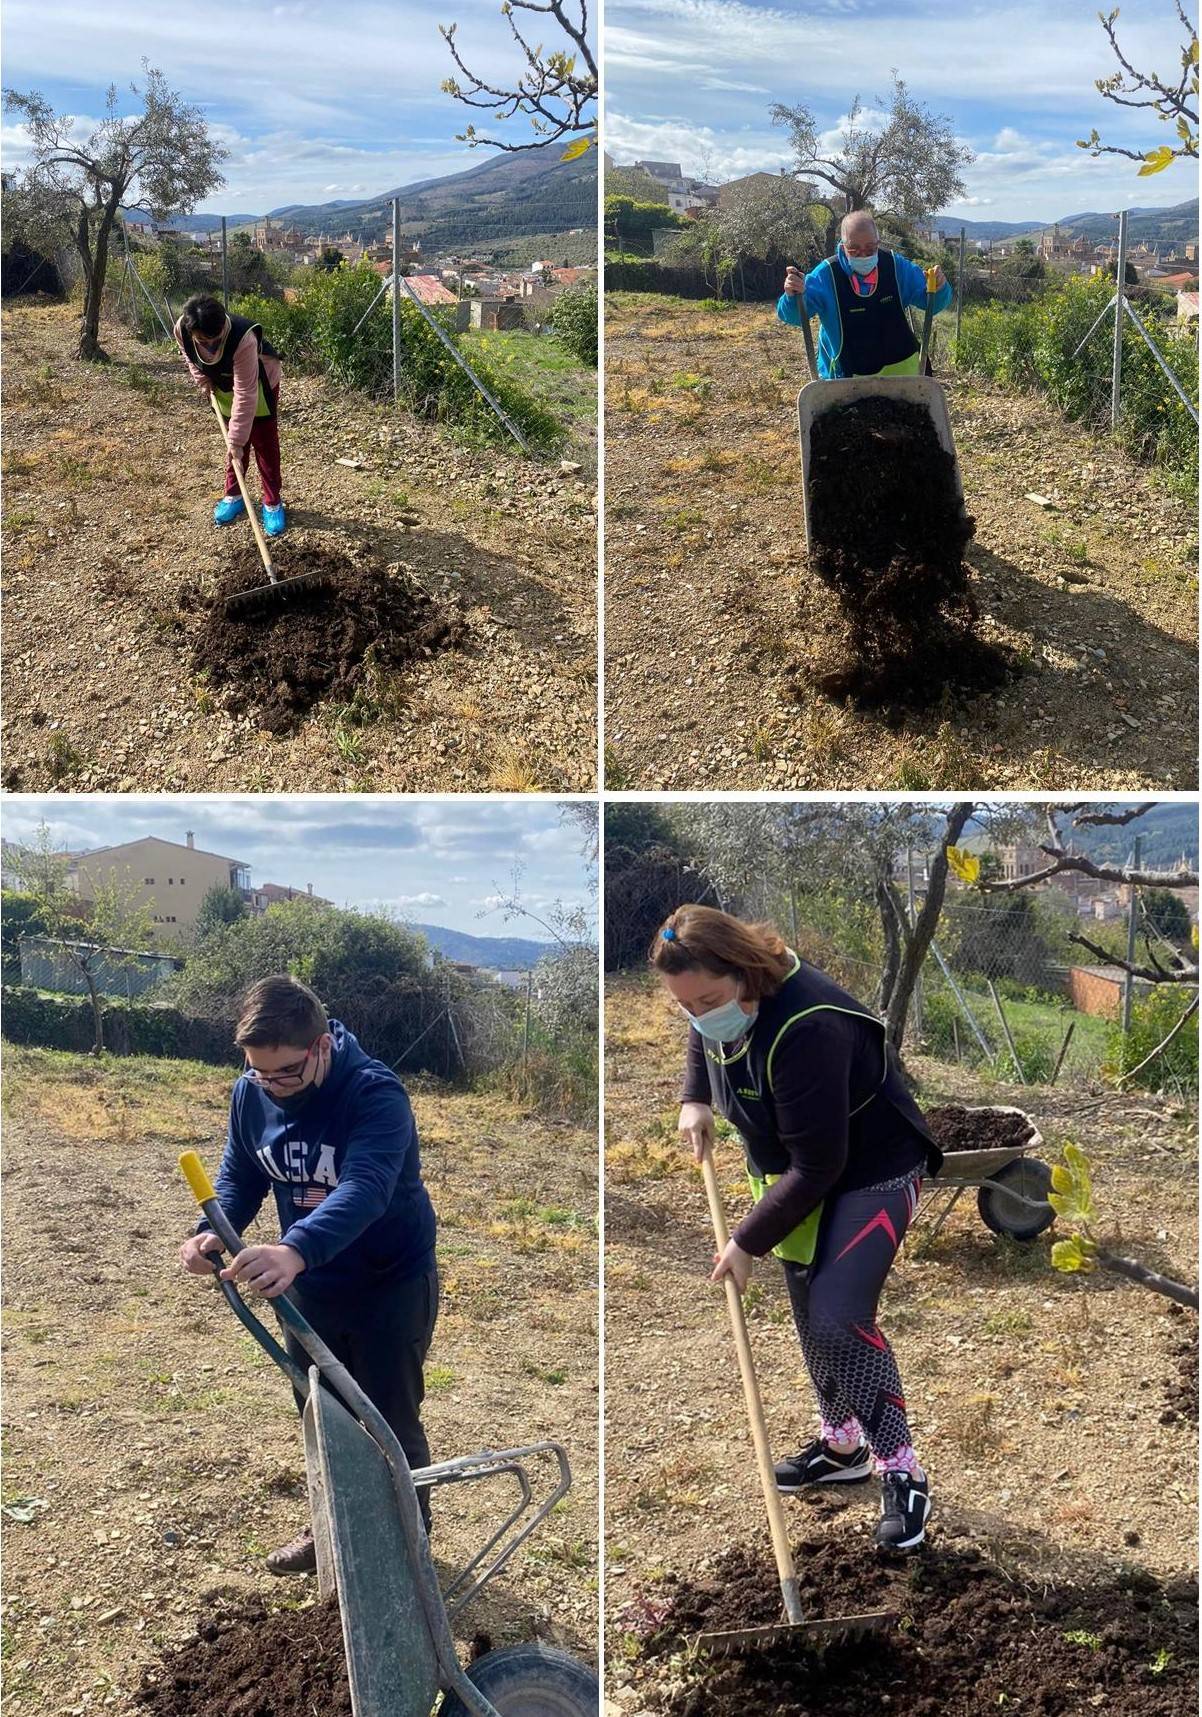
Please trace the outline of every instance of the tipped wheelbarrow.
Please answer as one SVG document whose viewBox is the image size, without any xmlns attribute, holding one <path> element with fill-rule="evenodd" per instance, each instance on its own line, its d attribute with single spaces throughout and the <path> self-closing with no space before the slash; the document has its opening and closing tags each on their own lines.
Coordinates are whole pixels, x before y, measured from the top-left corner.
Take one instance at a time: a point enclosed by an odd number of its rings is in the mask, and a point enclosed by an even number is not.
<svg viewBox="0 0 1202 1717">
<path fill-rule="evenodd" d="M 935 378 L 924 374 L 914 375 L 859 376 L 843 379 L 820 380 L 812 331 L 803 309 L 801 324 L 811 381 L 799 391 L 797 406 L 803 481 L 803 512 L 807 552 L 813 550 L 811 490 L 812 471 L 811 438 L 814 421 L 825 412 L 863 399 L 877 397 L 897 399 L 921 406 L 930 416 L 939 444 L 952 459 L 955 487 L 963 513 L 964 509 L 962 481 L 943 387 Z M 929 342 L 930 314 L 925 318 L 920 355 L 920 371 L 925 366 Z M 848 530 L 854 532 L 855 519 L 847 520 Z"/>
<path fill-rule="evenodd" d="M 1013 1146 L 945 1153 L 939 1172 L 932 1178 L 928 1195 L 920 1206 L 912 1228 L 934 1217 L 933 1224 L 915 1249 L 919 1255 L 930 1247 L 965 1191 L 976 1188 L 980 1220 L 994 1233 L 1022 1241 L 1033 1240 L 1056 1220 L 1047 1196 L 1052 1189 L 1051 1168 L 1038 1157 L 1029 1154 L 1043 1147 L 1043 1137 L 1025 1112 L 1013 1106 L 997 1105 L 965 1109 L 967 1113 L 1021 1115 L 1030 1128 L 1027 1138 Z"/>
<path fill-rule="evenodd" d="M 565 1449 L 553 1441 L 476 1453 L 412 1471 L 392 1429 L 285 1293 L 271 1301 L 282 1324 L 309 1356 L 309 1367 L 299 1366 L 243 1300 L 232 1282 L 218 1284 L 239 1321 L 292 1381 L 304 1400 L 303 1433 L 319 1592 L 338 1596 L 354 1717 L 429 1717 L 441 1690 L 439 1717 L 598 1717 L 599 1689 L 595 1673 L 569 1654 L 537 1643 L 490 1650 L 464 1671 L 455 1649 L 449 1622 L 492 1579 L 568 1490 L 572 1479 Z M 517 1501 L 481 1549 L 440 1590 L 420 1512 L 416 1489 L 504 1477 L 516 1483 Z M 185 1175 L 225 1251 L 234 1256 L 245 1244 L 228 1220 L 194 1152 L 180 1158 Z M 558 1471 L 549 1493 L 536 1502 L 526 1462 L 548 1457 Z"/>
</svg>

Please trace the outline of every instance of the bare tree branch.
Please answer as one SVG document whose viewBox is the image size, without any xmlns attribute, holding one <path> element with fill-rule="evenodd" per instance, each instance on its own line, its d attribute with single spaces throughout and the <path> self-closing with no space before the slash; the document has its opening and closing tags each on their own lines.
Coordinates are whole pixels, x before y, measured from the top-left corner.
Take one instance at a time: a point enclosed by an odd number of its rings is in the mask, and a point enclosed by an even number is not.
<svg viewBox="0 0 1202 1717">
<path fill-rule="evenodd" d="M 1176 1023 L 1161 1042 L 1133 1068 L 1118 1077 L 1115 1084 L 1120 1087 L 1133 1078 L 1162 1054 L 1189 1020 L 1198 1013 L 1200 997 L 1196 995 Z"/>
<path fill-rule="evenodd" d="M 1065 808 L 1073 814 L 1072 819 L 1075 826 L 1125 826 L 1155 807 L 1155 802 L 1145 802 L 1122 811 L 1104 811 L 1079 809 L 1075 806 Z"/>
<path fill-rule="evenodd" d="M 465 64 L 455 40 L 458 25 L 438 26 L 456 65 L 467 81 L 466 87 L 454 78 L 445 79 L 441 89 L 471 108 L 492 113 L 501 122 L 522 114 L 529 118 L 535 135 L 530 142 L 519 144 L 479 135 L 472 123 L 459 138 L 472 146 L 485 145 L 510 153 L 539 148 L 567 135 L 592 132 L 596 126 L 597 66 L 587 39 L 588 23 L 587 0 L 504 0 L 502 11 L 526 63 L 513 88 L 503 89 L 482 79 Z M 572 51 L 561 49 L 545 52 L 542 44 L 528 41 L 513 16 L 518 10 L 552 17 L 570 42 Z M 570 15 L 568 8 L 574 3 L 577 16 Z"/>
<path fill-rule="evenodd" d="M 1089 150 L 1094 157 L 1109 153 L 1144 162 L 1143 176 L 1161 171 L 1176 159 L 1198 157 L 1198 110 L 1196 100 L 1191 106 L 1190 99 L 1198 94 L 1198 43 L 1196 31 L 1179 0 L 1175 0 L 1175 10 L 1186 40 L 1180 50 L 1180 77 L 1172 84 L 1153 72 L 1138 72 L 1120 48 L 1115 27 L 1119 8 L 1098 16 L 1121 70 L 1095 82 L 1095 87 L 1105 100 L 1126 108 L 1152 110 L 1162 122 L 1174 122 L 1177 143 L 1143 151 L 1102 143 L 1096 126 L 1087 139 L 1077 141 L 1077 147 Z"/>
<path fill-rule="evenodd" d="M 1105 964 L 1154 984 L 1198 984 L 1199 974 L 1197 964 L 1183 964 L 1179 970 L 1170 970 L 1160 965 L 1153 957 L 1151 966 L 1138 965 L 1112 953 L 1078 933 L 1070 933 L 1068 940 L 1085 948 Z"/>
</svg>

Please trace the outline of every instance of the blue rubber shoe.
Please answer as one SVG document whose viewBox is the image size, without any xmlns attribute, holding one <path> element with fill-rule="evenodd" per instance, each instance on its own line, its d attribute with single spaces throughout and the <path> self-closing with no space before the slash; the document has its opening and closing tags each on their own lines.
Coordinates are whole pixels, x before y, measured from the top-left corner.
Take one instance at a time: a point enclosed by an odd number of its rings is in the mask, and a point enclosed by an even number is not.
<svg viewBox="0 0 1202 1717">
<path fill-rule="evenodd" d="M 273 506 L 264 505 L 262 511 L 262 519 L 265 535 L 270 538 L 280 537 L 286 531 L 286 519 L 284 503 Z"/>
<path fill-rule="evenodd" d="M 245 513 L 245 505 L 240 496 L 226 496 L 215 506 L 213 515 L 215 523 L 220 526 L 232 523 Z"/>
</svg>

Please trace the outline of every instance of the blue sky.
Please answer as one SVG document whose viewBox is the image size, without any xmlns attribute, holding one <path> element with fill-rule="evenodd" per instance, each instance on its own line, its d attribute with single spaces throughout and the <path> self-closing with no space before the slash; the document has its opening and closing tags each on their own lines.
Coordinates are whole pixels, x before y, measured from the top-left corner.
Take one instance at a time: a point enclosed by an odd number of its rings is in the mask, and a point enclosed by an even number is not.
<svg viewBox="0 0 1202 1717">
<path fill-rule="evenodd" d="M 889 95 L 893 67 L 926 106 L 949 117 L 957 134 L 979 157 L 965 172 L 966 197 L 943 212 L 972 220 L 1052 220 L 1078 213 L 1182 202 L 1198 193 L 1198 163 L 1178 163 L 1155 178 L 1138 179 L 1137 163 L 1114 157 L 1092 159 L 1073 145 L 1096 125 L 1104 141 L 1142 150 L 1173 140 L 1170 126 L 1102 99 L 1093 81 L 1119 69 L 1098 20 L 1099 0 L 997 0 L 997 4 L 917 3 L 913 0 L 823 0 L 762 6 L 739 0 L 607 0 L 605 43 L 605 143 L 619 164 L 641 158 L 680 161 L 686 172 L 718 181 L 790 164 L 786 132 L 769 121 L 770 104 L 809 105 L 823 130 L 836 131 L 856 93 L 870 109 Z M 1132 65 L 1176 78 L 1181 30 L 1170 0 L 1125 0 L 1118 20 L 1118 39 Z"/>
<path fill-rule="evenodd" d="M 416 800 L 381 798 L 230 796 L 119 797 L 58 795 L 5 797 L 4 836 L 13 843 L 32 839 L 43 820 L 57 845 L 75 850 L 152 836 L 183 843 L 188 830 L 194 833 L 196 846 L 251 865 L 252 883 L 273 882 L 313 890 L 340 906 L 390 910 L 410 920 L 486 936 L 514 935 L 549 941 L 548 932 L 528 919 L 506 920 L 497 903 L 498 892 L 509 893 L 514 865 L 522 866 L 520 891 L 526 906 L 543 917 L 555 901 L 586 904 L 593 911 L 578 825 L 562 817 L 556 803 L 539 800 Z"/>
<path fill-rule="evenodd" d="M 3 13 L 4 84 L 19 90 L 40 89 L 57 107 L 85 119 L 99 115 L 109 82 L 126 92 L 146 56 L 189 101 L 201 107 L 217 137 L 231 150 L 224 187 L 198 205 L 203 212 L 258 213 L 287 204 L 373 196 L 399 185 L 464 170 L 496 153 L 454 141 L 475 114 L 440 91 L 439 84 L 455 70 L 437 25 L 458 22 L 457 43 L 468 67 L 494 82 L 515 72 L 518 58 L 496 0 L 417 0 L 268 3 L 264 0 L 206 0 L 201 6 L 122 0 L 110 6 L 87 0 L 7 0 Z M 2 134 L 7 167 L 22 164 L 22 134 L 7 115 Z M 508 122 L 516 141 L 531 136 L 527 119 Z"/>
</svg>

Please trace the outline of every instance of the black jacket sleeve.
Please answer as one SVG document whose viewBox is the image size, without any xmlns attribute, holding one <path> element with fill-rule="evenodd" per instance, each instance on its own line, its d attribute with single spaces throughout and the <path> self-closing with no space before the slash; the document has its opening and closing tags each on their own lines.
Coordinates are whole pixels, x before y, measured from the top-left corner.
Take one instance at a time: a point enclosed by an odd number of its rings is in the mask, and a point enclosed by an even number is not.
<svg viewBox="0 0 1202 1717">
<path fill-rule="evenodd" d="M 851 1078 L 856 1039 L 838 1016 L 825 1014 L 797 1023 L 779 1046 L 773 1060 L 772 1092 L 780 1138 L 789 1155 L 790 1167 L 768 1189 L 732 1234 L 737 1244 L 754 1257 L 765 1256 L 811 1213 L 841 1176 L 847 1163 Z"/>
<path fill-rule="evenodd" d="M 712 1093 L 705 1058 L 704 1042 L 700 1033 L 690 1026 L 688 1030 L 688 1042 L 686 1064 L 681 1096 L 681 1103 L 694 1102 L 712 1105 Z"/>
</svg>

